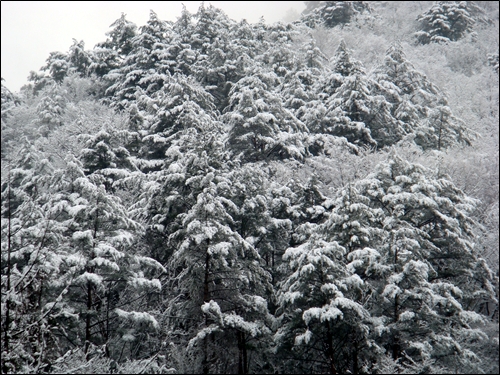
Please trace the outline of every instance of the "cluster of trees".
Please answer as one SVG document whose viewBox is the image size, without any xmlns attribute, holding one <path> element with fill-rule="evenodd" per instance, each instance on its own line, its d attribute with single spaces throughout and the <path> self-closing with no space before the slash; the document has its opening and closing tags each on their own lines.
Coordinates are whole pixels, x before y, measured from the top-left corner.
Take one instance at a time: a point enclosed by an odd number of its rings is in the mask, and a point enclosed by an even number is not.
<svg viewBox="0 0 500 375">
<path fill-rule="evenodd" d="M 494 373 L 498 371 L 498 175 L 498 116 L 498 52 L 488 36 L 498 35 L 498 22 L 486 17 L 487 11 L 472 2 L 441 2 L 425 12 L 415 12 L 415 3 L 324 2 L 309 2 L 301 19 L 293 23 L 255 24 L 230 20 L 220 9 L 202 4 L 195 15 L 184 9 L 176 22 L 162 21 L 152 10 L 147 24 L 139 28 L 123 15 L 113 23 L 105 41 L 88 50 L 76 39 L 67 53 L 52 52 L 39 72 L 30 73 L 30 84 L 14 95 L 2 84 L 2 267 L 2 373 L 348 373 L 424 373 L 455 372 Z M 444 90 L 422 70 L 433 72 L 424 62 L 438 47 L 449 57 L 438 72 L 452 82 L 465 81 L 481 96 L 481 109 L 473 106 L 462 84 L 460 92 Z M 358 34 L 382 44 L 374 61 L 361 61 L 367 50 L 352 41 Z M 441 36 L 431 18 L 447 13 L 470 18 L 442 27 L 453 32 Z M 458 64 L 453 42 L 484 55 L 465 66 Z M 405 10 L 413 29 L 403 30 L 390 21 L 392 5 Z M 474 18 L 488 20 L 467 39 Z M 400 39 L 392 42 L 391 33 L 400 33 Z"/>
</svg>

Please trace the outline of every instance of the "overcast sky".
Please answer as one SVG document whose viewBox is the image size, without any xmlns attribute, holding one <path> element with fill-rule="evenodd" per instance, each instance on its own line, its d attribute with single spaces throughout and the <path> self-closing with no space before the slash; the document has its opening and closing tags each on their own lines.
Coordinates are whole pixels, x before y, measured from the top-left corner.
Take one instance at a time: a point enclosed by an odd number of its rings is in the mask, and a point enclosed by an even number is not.
<svg viewBox="0 0 500 375">
<path fill-rule="evenodd" d="M 133 1 L 127 2 L 101 1 L 1 1 L 1 75 L 5 80 L 4 84 L 12 91 L 16 92 L 24 85 L 31 70 L 38 71 L 52 51 L 68 52 L 73 39 L 84 40 L 86 49 L 91 49 L 99 42 L 104 41 L 110 25 L 125 12 L 127 19 L 133 22 L 139 27 L 145 24 L 149 18 L 149 10 L 155 11 L 160 19 L 174 21 L 180 16 L 183 2 L 192 14 L 197 11 L 201 1 Z M 292 9 L 299 13 L 305 8 L 304 1 L 205 1 L 206 5 L 211 4 L 221 9 L 232 19 L 239 21 L 244 18 L 251 23 L 258 22 L 262 15 L 267 23 L 273 23 L 282 20 L 286 13 Z"/>
</svg>

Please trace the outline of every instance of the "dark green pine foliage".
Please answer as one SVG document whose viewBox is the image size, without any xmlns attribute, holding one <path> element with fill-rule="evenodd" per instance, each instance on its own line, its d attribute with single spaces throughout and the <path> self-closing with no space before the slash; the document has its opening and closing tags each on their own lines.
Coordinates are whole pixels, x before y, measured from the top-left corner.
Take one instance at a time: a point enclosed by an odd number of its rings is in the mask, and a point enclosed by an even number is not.
<svg viewBox="0 0 500 375">
<path fill-rule="evenodd" d="M 169 147 L 188 129 L 199 132 L 212 127 L 217 117 L 212 96 L 208 93 L 193 79 L 180 74 L 175 74 L 167 79 L 162 89 L 151 97 L 145 94 L 139 97 L 138 106 L 142 108 L 147 120 L 147 130 L 142 140 L 143 146 L 138 155 L 146 162 L 140 168 L 153 169 L 162 164 Z"/>
<path fill-rule="evenodd" d="M 477 5 L 472 1 L 441 1 L 433 4 L 431 8 L 417 17 L 419 24 L 419 31 L 414 34 L 417 40 L 420 44 L 437 43 L 442 43 L 453 42 L 464 38 L 466 34 L 471 32 L 476 24 L 488 24 L 492 21 L 486 17 L 484 10 Z"/>
<path fill-rule="evenodd" d="M 311 10 L 307 13 L 304 13 L 300 20 L 312 28 L 320 26 L 324 26 L 328 28 L 333 28 L 337 26 L 342 26 L 352 23 L 356 18 L 358 16 L 365 13 L 371 13 L 371 8 L 366 1 L 322 1 L 314 3 L 316 2 L 308 2 L 312 4 L 306 10 Z"/>
<path fill-rule="evenodd" d="M 70 66 L 68 61 L 68 57 L 66 54 L 59 52 L 51 52 L 48 57 L 45 65 L 41 67 L 40 71 L 48 71 L 51 77 L 55 82 L 60 84 L 68 74 Z"/>
<path fill-rule="evenodd" d="M 106 95 L 111 97 L 113 105 L 120 109 L 127 108 L 131 103 L 137 99 L 137 95 L 144 93 L 151 95 L 161 89 L 168 78 L 170 74 L 170 65 L 172 62 L 167 50 L 172 37 L 170 27 L 166 22 L 159 19 L 155 12 L 151 11 L 149 20 L 145 25 L 140 28 L 140 33 L 131 40 L 132 49 L 123 61 L 120 68 L 111 71 L 103 78 L 112 84 L 106 91 Z"/>
<path fill-rule="evenodd" d="M 85 51 L 85 44 L 83 40 L 78 42 L 76 39 L 73 39 L 73 43 L 69 51 L 68 55 L 68 59 L 70 66 L 70 72 L 76 72 L 79 76 L 84 77 L 88 75 L 90 65 L 92 64 L 91 56 L 89 52 Z"/>
<path fill-rule="evenodd" d="M 344 203 L 336 205 L 328 222 L 334 239 L 349 249 L 347 267 L 364 280 L 366 296 L 370 295 L 370 300 L 364 306 L 371 313 L 371 338 L 376 347 L 383 348 L 395 360 L 399 360 L 403 366 L 424 365 L 427 359 L 432 358 L 436 364 L 453 371 L 462 366 L 473 370 L 477 364 L 475 354 L 466 348 L 471 340 L 481 340 L 485 337 L 474 328 L 485 318 L 475 312 L 471 302 L 475 297 L 477 302 L 494 298 L 491 272 L 473 248 L 475 222 L 470 217 L 475 203 L 447 179 L 419 165 L 406 162 L 397 156 L 392 156 L 388 161 L 380 164 L 374 172 L 342 193 Z"/>
<path fill-rule="evenodd" d="M 95 74 L 98 77 L 102 78 L 112 70 L 118 69 L 123 60 L 132 50 L 132 40 L 137 34 L 137 26 L 126 19 L 126 15 L 122 13 L 121 17 L 111 24 L 109 27 L 113 29 L 105 34 L 109 37 L 105 41 L 97 44 L 90 53 L 91 57 L 91 63 L 88 70 L 89 75 Z"/>
<path fill-rule="evenodd" d="M 124 131 L 119 131 L 112 129 L 102 130 L 94 135 L 82 135 L 78 137 L 85 142 L 84 147 L 81 151 L 81 157 L 85 174 L 89 175 L 94 173 L 102 175 L 104 179 L 103 183 L 108 192 L 115 192 L 117 183 L 126 178 L 129 177 L 130 173 L 137 170 L 129 151 L 122 145 L 126 144 L 128 139 L 134 135 Z"/>
<path fill-rule="evenodd" d="M 309 373 L 335 373 L 358 372 L 360 368 L 358 361 L 358 353 L 366 344 L 367 325 L 363 322 L 369 314 L 360 303 L 359 296 L 363 288 L 363 280 L 346 267 L 346 249 L 331 239 L 331 234 L 325 227 L 319 226 L 304 244 L 288 249 L 283 256 L 284 266 L 287 275 L 279 285 L 278 294 L 278 307 L 277 311 L 279 326 L 275 338 L 279 355 L 283 355 L 288 360 L 278 362 L 279 371 L 286 373 L 294 372 Z"/>
<path fill-rule="evenodd" d="M 373 78 L 378 84 L 379 92 L 386 97 L 387 101 L 391 104 L 391 114 L 399 121 L 400 125 L 406 134 L 413 138 L 414 142 L 425 149 L 436 149 L 440 150 L 456 144 L 470 144 L 473 138 L 472 132 L 466 128 L 465 123 L 454 115 L 448 105 L 446 98 L 439 88 L 429 81 L 425 75 L 415 69 L 413 65 L 406 58 L 401 44 L 396 42 L 388 50 L 383 64 L 374 71 Z"/>
<path fill-rule="evenodd" d="M 258 57 L 258 61 L 262 61 L 262 63 L 271 68 L 278 77 L 283 77 L 296 70 L 299 64 L 297 52 L 293 50 L 293 43 L 299 34 L 299 30 L 291 24 L 277 23 L 266 27 L 266 31 L 265 38 L 262 44 L 265 49 L 260 57 Z"/>
<path fill-rule="evenodd" d="M 217 109 L 222 112 L 224 108 L 228 105 L 228 97 L 231 86 L 244 76 L 244 70 L 250 63 L 250 58 L 246 54 L 248 51 L 241 47 L 238 39 L 232 36 L 235 23 L 231 20 L 219 9 L 210 6 L 207 8 L 201 8 L 198 12 L 198 19 L 193 36 L 192 47 L 200 52 L 196 62 L 192 68 L 194 76 L 214 98 Z"/>
<path fill-rule="evenodd" d="M 228 146 L 234 155 L 241 157 L 243 161 L 258 161 L 268 159 L 302 158 L 306 152 L 302 142 L 302 133 L 306 130 L 303 124 L 293 116 L 291 112 L 284 108 L 280 96 L 274 91 L 279 82 L 279 78 L 273 73 L 258 70 L 237 81 L 230 91 L 229 105 L 226 109 L 222 120 L 229 126 Z"/>
</svg>

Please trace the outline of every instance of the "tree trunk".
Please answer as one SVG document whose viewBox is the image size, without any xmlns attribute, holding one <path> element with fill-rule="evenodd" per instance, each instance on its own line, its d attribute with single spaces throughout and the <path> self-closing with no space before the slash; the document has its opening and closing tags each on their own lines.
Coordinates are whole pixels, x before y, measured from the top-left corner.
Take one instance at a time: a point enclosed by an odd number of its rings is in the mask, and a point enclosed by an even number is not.
<svg viewBox="0 0 500 375">
<path fill-rule="evenodd" d="M 394 360 L 397 360 L 400 356 L 400 349 L 399 338 L 397 334 L 398 333 L 396 333 L 393 340 L 392 351 L 392 356 Z M 400 313 L 398 312 L 399 306 L 399 300 L 398 295 L 395 296 L 394 317 L 394 321 L 397 322 L 399 318 L 398 314 Z"/>
<path fill-rule="evenodd" d="M 210 257 L 208 252 L 208 248 L 206 252 L 205 263 L 204 281 L 203 288 L 203 301 L 205 302 L 209 302 L 209 287 L 208 289 L 209 283 L 209 265 Z M 209 240 L 207 240 L 207 247 L 208 247 L 208 246 Z"/>
<path fill-rule="evenodd" d="M 207 239 L 207 246 L 205 260 L 204 280 L 203 289 L 203 302 L 209 302 L 210 298 L 209 289 L 209 273 L 210 257 L 208 251 L 208 247 L 211 240 Z M 208 351 L 208 339 L 206 336 L 203 340 L 203 353 L 202 368 L 203 374 L 209 374 Z M 208 318 L 205 314 L 205 326 L 208 326 Z"/>
<path fill-rule="evenodd" d="M 87 283 L 87 313 L 86 317 L 85 338 L 85 347 L 84 351 L 87 355 L 90 345 L 91 341 L 91 311 L 93 302 L 92 293 L 92 284 L 89 280 Z M 95 248 L 98 229 L 99 210 L 97 208 L 95 215 L 93 233 L 93 240 L 92 247 L 90 255 L 90 260 L 94 259 L 95 255 Z M 87 267 L 87 272 L 92 273 L 94 271 L 93 267 Z M 96 207 L 99 203 L 99 200 L 96 201 Z"/>
<path fill-rule="evenodd" d="M 86 317 L 85 338 L 85 353 L 87 353 L 90 345 L 91 337 L 91 319 L 92 297 L 92 285 L 90 281 L 88 281 L 87 284 L 87 313 Z"/>
<path fill-rule="evenodd" d="M 330 322 L 327 322 L 327 353 L 329 364 L 330 370 L 329 368 L 330 374 L 337 374 L 337 372 L 334 361 L 333 339 L 333 335 L 332 335 L 330 326 Z"/>
<path fill-rule="evenodd" d="M 11 305 L 10 301 L 11 277 L 11 239 L 12 235 L 11 228 L 11 196 L 10 173 L 10 165 L 9 163 L 8 188 L 8 203 L 7 218 L 8 222 L 7 253 L 7 284 L 6 289 L 8 293 L 6 303 L 6 313 L 4 333 L 4 347 L 7 354 L 10 350 L 9 333 L 11 321 L 10 313 Z M 9 369 L 4 361 L 2 368 L 2 373 L 7 373 Z"/>
<path fill-rule="evenodd" d="M 238 364 L 238 374 L 247 374 L 248 372 L 248 362 L 246 345 L 245 336 L 244 332 L 237 331 L 238 349 L 239 349 Z"/>
</svg>

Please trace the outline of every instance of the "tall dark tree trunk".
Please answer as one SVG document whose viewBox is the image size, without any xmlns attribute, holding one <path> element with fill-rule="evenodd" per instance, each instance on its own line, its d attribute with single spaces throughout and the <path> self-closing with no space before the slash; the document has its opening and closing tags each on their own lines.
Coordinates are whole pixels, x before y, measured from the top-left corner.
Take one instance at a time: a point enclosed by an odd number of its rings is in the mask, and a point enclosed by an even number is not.
<svg viewBox="0 0 500 375">
<path fill-rule="evenodd" d="M 7 252 L 7 282 L 6 289 L 9 294 L 7 297 L 6 306 L 6 314 L 4 330 L 4 349 L 8 354 L 10 351 L 10 341 L 9 341 L 11 318 L 10 314 L 11 304 L 10 300 L 11 278 L 11 239 L 12 235 L 11 228 L 11 196 L 10 173 L 10 165 L 9 163 L 8 182 L 8 195 L 7 199 L 8 203 L 7 216 L 8 223 Z M 8 372 L 8 368 L 5 362 L 3 362 L 2 370 L 3 374 Z"/>
<path fill-rule="evenodd" d="M 238 374 L 247 374 L 248 372 L 248 362 L 246 344 L 245 336 L 244 332 L 237 331 L 238 351 L 239 351 L 238 362 Z"/>
<path fill-rule="evenodd" d="M 399 340 L 398 333 L 395 333 L 394 336 L 392 346 L 392 356 L 394 360 L 397 360 L 400 356 L 400 345 Z M 396 294 L 394 302 L 394 317 L 393 317 L 395 324 L 399 319 L 399 295 Z M 394 258 L 394 263 L 397 268 L 398 262 L 398 251 L 396 247 Z"/>
<path fill-rule="evenodd" d="M 356 340 L 353 344 L 353 372 L 354 374 L 358 374 L 359 372 L 359 365 L 358 358 L 359 352 L 358 347 L 358 343 Z"/>
<path fill-rule="evenodd" d="M 85 337 L 85 353 L 87 353 L 90 346 L 91 336 L 91 319 L 92 297 L 92 284 L 89 282 L 87 282 L 87 312 L 86 316 Z"/>
<path fill-rule="evenodd" d="M 441 112 L 440 121 L 439 131 L 438 135 L 438 139 L 437 150 L 440 151 L 441 149 L 442 138 L 443 116 L 443 112 Z"/>
<path fill-rule="evenodd" d="M 334 358 L 333 339 L 333 335 L 331 331 L 330 323 L 328 320 L 327 325 L 327 353 L 329 365 L 329 368 L 330 374 L 337 374 L 337 370 L 335 364 Z"/>
<path fill-rule="evenodd" d="M 205 257 L 204 283 L 203 286 L 203 302 L 209 302 L 210 298 L 209 287 L 209 276 L 210 256 L 208 251 L 208 247 L 210 243 L 210 239 L 207 239 L 207 245 Z M 203 358 L 202 362 L 203 374 L 209 374 L 208 351 L 208 339 L 206 336 L 203 340 Z M 208 326 L 208 318 L 209 317 L 205 316 L 205 326 Z"/>
<path fill-rule="evenodd" d="M 86 298 L 87 306 L 86 324 L 85 331 L 85 348 L 84 350 L 87 355 L 89 349 L 92 337 L 91 336 L 91 311 L 93 303 L 92 288 L 92 284 L 89 280 L 87 283 L 87 300 Z M 97 234 L 99 226 L 99 211 L 97 208 L 95 215 L 94 221 L 93 236 L 93 240 L 91 252 L 90 257 L 91 260 L 95 258 L 95 249 L 97 238 Z M 93 267 L 87 267 L 87 272 L 91 273 L 95 272 Z M 96 205 L 98 208 L 99 200 L 97 200 Z"/>
</svg>

